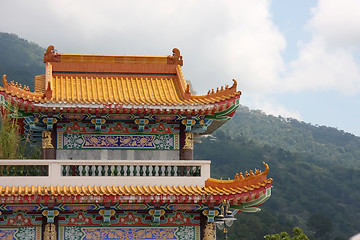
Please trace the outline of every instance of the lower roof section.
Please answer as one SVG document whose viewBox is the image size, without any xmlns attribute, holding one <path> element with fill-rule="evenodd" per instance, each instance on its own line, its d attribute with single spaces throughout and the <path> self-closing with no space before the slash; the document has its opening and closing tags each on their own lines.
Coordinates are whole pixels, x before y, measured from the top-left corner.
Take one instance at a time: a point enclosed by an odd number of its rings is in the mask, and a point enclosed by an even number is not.
<svg viewBox="0 0 360 240">
<path fill-rule="evenodd" d="M 165 186 L 161 185 L 147 186 L 93 186 L 33 186 L 0 186 L 0 202 L 5 203 L 47 203 L 51 202 L 56 203 L 80 203 L 103 202 L 109 202 L 113 203 L 120 202 L 138 203 L 145 202 L 170 202 L 185 203 L 208 202 L 216 203 L 220 202 L 224 199 L 228 200 L 233 205 L 238 205 L 242 203 L 254 200 L 266 194 L 267 189 L 271 188 L 272 179 L 268 179 L 260 183 L 254 185 L 235 188 L 225 188 L 198 186 Z"/>
</svg>

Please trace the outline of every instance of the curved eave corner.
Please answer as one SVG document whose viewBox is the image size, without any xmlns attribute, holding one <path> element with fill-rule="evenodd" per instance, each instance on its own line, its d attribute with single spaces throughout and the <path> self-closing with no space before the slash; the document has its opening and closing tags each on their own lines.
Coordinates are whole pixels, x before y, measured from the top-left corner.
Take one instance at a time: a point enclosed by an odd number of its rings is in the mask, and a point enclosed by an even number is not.
<svg viewBox="0 0 360 240">
<path fill-rule="evenodd" d="M 230 199 L 231 204 L 231 208 L 236 209 L 242 212 L 257 212 L 261 210 L 258 206 L 259 206 L 269 199 L 271 195 L 271 190 L 273 179 L 271 178 L 266 178 L 269 171 L 269 167 L 268 164 L 264 163 L 266 169 L 262 172 L 256 168 L 255 171 L 250 170 L 250 172 L 240 173 L 235 175 L 234 179 L 230 180 L 222 180 L 210 178 L 205 181 L 205 187 L 209 187 L 213 188 L 226 190 L 230 189 L 234 189 L 239 190 L 244 193 L 243 196 L 234 199 Z"/>
</svg>

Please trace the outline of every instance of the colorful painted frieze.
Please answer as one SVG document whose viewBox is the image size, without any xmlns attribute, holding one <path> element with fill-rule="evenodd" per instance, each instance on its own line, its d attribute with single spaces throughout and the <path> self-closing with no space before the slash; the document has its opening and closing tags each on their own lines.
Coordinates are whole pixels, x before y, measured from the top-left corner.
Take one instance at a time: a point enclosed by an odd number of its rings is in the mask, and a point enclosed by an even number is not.
<svg viewBox="0 0 360 240">
<path fill-rule="evenodd" d="M 142 149 L 171 150 L 175 150 L 179 149 L 179 135 L 173 134 L 152 134 L 124 135 L 102 134 L 90 134 L 74 133 L 58 132 L 57 137 L 57 149 Z"/>
<path fill-rule="evenodd" d="M 60 234 L 60 238 L 66 240 L 110 240 L 121 239 L 154 240 L 162 239 L 165 240 L 200 240 L 200 226 L 185 226 L 163 227 L 91 227 L 69 226 L 59 226 Z"/>
</svg>

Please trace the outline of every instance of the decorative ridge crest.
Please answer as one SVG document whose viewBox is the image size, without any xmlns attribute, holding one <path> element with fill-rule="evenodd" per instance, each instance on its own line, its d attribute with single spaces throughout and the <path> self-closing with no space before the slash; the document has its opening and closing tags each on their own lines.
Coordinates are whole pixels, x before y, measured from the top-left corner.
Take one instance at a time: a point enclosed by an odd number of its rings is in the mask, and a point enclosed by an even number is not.
<svg viewBox="0 0 360 240">
<path fill-rule="evenodd" d="M 20 84 L 19 84 L 16 82 L 15 84 L 13 80 L 10 84 L 6 79 L 6 75 L 3 75 L 2 80 L 5 91 L 6 90 L 17 95 L 18 95 L 23 98 L 23 97 L 27 97 L 41 99 L 43 99 L 47 96 L 43 93 L 36 93 L 30 92 L 30 90 L 28 86 L 23 86 Z"/>
<path fill-rule="evenodd" d="M 180 54 L 180 53 L 179 49 L 175 48 L 172 50 L 173 54 L 172 56 L 170 55 L 167 57 L 168 61 L 167 60 L 168 64 L 174 64 L 178 65 L 183 66 L 183 62 L 182 57 Z"/>
<path fill-rule="evenodd" d="M 236 174 L 233 180 L 222 180 L 210 178 L 206 180 L 205 185 L 207 187 L 231 188 L 233 188 L 244 187 L 258 184 L 263 182 L 267 180 L 267 175 L 269 171 L 269 167 L 267 163 L 263 163 L 266 169 L 262 172 L 258 169 L 255 168 L 255 172 L 254 173 L 251 169 L 250 172 L 245 171 L 245 177 L 242 172 Z"/>
<path fill-rule="evenodd" d="M 241 95 L 241 91 L 237 91 L 237 82 L 234 78 L 233 80 L 233 84 L 230 88 L 228 85 L 222 86 L 221 86 L 220 90 L 218 87 L 215 91 L 214 89 L 208 91 L 207 95 L 197 96 L 192 96 L 192 98 L 199 99 L 214 98 L 221 97 L 219 98 L 226 97 L 236 94 L 234 95 Z"/>
<path fill-rule="evenodd" d="M 60 54 L 56 53 L 55 54 L 55 50 L 53 45 L 50 45 L 47 49 L 45 53 L 44 54 L 44 63 L 49 62 L 59 62 L 60 60 Z"/>
</svg>

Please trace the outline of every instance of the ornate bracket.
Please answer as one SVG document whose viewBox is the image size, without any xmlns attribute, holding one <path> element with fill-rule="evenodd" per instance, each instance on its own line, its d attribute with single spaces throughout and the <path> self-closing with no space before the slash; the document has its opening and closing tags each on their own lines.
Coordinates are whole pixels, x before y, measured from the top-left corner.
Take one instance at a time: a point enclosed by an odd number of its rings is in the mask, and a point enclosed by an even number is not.
<svg viewBox="0 0 360 240">
<path fill-rule="evenodd" d="M 59 216 L 59 211 L 57 210 L 44 210 L 42 213 L 43 216 L 47 217 L 47 223 L 54 223 L 54 219 L 58 214 Z"/>
<path fill-rule="evenodd" d="M 145 130 L 145 126 L 149 123 L 149 120 L 145 119 L 135 119 L 134 123 L 135 121 L 135 124 L 139 125 L 138 126 L 138 132 L 143 132 Z"/>
<path fill-rule="evenodd" d="M 199 124 L 197 124 L 192 128 L 192 132 L 197 133 L 202 133 L 206 131 L 209 126 L 210 126 L 213 121 L 212 119 L 204 119 L 199 121 Z"/>
<path fill-rule="evenodd" d="M 52 130 L 53 128 L 53 123 L 54 125 L 57 121 L 57 119 L 52 117 L 47 117 L 49 118 L 44 118 L 43 120 L 44 124 L 45 122 L 47 126 L 47 130 Z"/>
<path fill-rule="evenodd" d="M 185 125 L 186 129 L 184 130 L 187 132 L 191 131 L 192 127 L 196 122 L 196 120 L 192 119 L 184 119 L 180 122 L 184 125 Z"/>
<path fill-rule="evenodd" d="M 204 209 L 202 213 L 206 216 L 207 216 L 207 222 L 212 223 L 215 221 L 215 217 L 219 214 L 219 211 L 217 210 Z"/>
<path fill-rule="evenodd" d="M 91 120 L 91 124 L 92 122 L 95 126 L 95 131 L 100 131 L 103 124 L 105 124 L 106 120 L 102 118 L 94 118 L 92 119 Z"/>
<path fill-rule="evenodd" d="M 111 209 L 101 209 L 99 212 L 99 214 L 103 216 L 103 223 L 110 223 L 110 219 L 112 215 L 113 216 L 115 214 L 115 210 Z"/>
<path fill-rule="evenodd" d="M 152 224 L 155 225 L 159 225 L 160 223 L 160 217 L 165 214 L 165 210 L 161 209 L 153 209 L 149 210 L 149 214 L 152 216 Z"/>
</svg>

